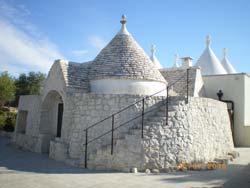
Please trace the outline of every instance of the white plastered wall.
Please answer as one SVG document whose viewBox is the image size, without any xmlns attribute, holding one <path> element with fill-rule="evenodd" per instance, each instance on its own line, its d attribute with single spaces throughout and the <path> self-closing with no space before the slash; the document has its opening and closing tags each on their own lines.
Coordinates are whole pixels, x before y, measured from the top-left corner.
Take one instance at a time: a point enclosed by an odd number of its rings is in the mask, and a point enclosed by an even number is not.
<svg viewBox="0 0 250 188">
<path fill-rule="evenodd" d="M 27 113 L 27 117 L 25 134 L 32 136 L 37 136 L 39 133 L 40 115 L 40 105 L 41 101 L 40 100 L 40 96 L 36 95 L 24 95 L 26 96 L 21 96 L 19 100 L 18 111 L 26 111 Z M 17 116 L 16 128 L 15 130 L 18 134 L 19 118 L 19 113 Z"/>
<path fill-rule="evenodd" d="M 245 80 L 244 78 L 245 83 L 244 81 L 245 87 L 244 86 L 245 90 L 245 93 L 244 91 L 245 97 L 244 95 L 245 100 L 244 107 L 244 120 L 245 120 L 244 124 L 245 126 L 249 126 L 250 128 L 250 77 L 249 75 L 245 75 Z M 249 136 L 250 138 L 250 135 Z"/>
<path fill-rule="evenodd" d="M 248 93 L 250 89 L 246 87 L 246 75 L 244 74 L 230 74 L 226 75 L 217 75 L 203 76 L 203 79 L 205 88 L 206 96 L 210 98 L 213 98 L 218 100 L 217 91 L 222 90 L 224 94 L 223 97 L 224 100 L 231 100 L 233 101 L 235 106 L 234 117 L 234 132 L 235 146 L 250 146 L 250 126 L 246 126 L 245 122 L 246 122 L 247 119 L 245 114 L 247 113 L 246 108 L 246 107 L 250 105 L 249 103 L 250 99 L 248 99 L 250 95 L 246 96 L 246 89 Z"/>
<path fill-rule="evenodd" d="M 103 79 L 99 80 L 94 80 L 90 81 L 91 93 L 104 94 L 129 94 L 138 95 L 136 94 L 143 95 L 151 95 L 158 92 L 162 90 L 164 90 L 164 91 L 157 94 L 156 96 L 166 96 L 166 84 L 161 82 L 152 81 L 134 80 L 126 79 L 128 80 L 122 79 Z"/>
<path fill-rule="evenodd" d="M 203 79 L 201 73 L 201 69 L 199 68 L 196 69 L 196 74 L 194 86 L 194 97 L 202 97 L 206 96 L 205 93 L 204 84 Z"/>
</svg>

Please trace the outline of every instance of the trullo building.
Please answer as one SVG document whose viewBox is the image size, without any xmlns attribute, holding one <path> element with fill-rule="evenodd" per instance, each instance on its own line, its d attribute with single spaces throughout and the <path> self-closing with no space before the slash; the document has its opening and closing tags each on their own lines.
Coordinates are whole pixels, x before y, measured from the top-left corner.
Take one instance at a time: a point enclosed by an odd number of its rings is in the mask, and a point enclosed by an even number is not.
<svg viewBox="0 0 250 188">
<path fill-rule="evenodd" d="M 106 47 L 101 50 L 94 60 L 84 63 L 76 63 L 63 60 L 56 60 L 50 70 L 40 95 L 24 96 L 20 97 L 16 130 L 12 140 L 13 144 L 33 152 L 46 153 L 53 159 L 76 166 L 94 169 L 104 169 L 125 170 L 129 168 L 136 167 L 141 170 L 148 168 L 157 168 L 162 169 L 177 165 L 184 162 L 189 163 L 197 161 L 207 162 L 212 161 L 216 158 L 224 156 L 234 148 L 230 120 L 226 103 L 210 98 L 206 98 L 206 93 L 200 66 L 191 66 L 192 57 L 183 58 L 183 66 L 167 69 L 161 69 L 160 64 L 155 55 L 155 48 L 153 46 L 151 60 L 148 56 L 126 29 L 126 19 L 124 15 L 121 21 L 122 27 Z M 207 52 L 213 55 L 208 46 Z"/>
</svg>

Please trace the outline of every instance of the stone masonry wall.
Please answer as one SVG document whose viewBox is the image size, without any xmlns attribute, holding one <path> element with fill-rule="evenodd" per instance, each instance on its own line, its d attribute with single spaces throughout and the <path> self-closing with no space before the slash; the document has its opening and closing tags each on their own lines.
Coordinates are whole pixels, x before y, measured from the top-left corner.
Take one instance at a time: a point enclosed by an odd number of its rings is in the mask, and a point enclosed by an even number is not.
<svg viewBox="0 0 250 188">
<path fill-rule="evenodd" d="M 212 160 L 217 157 L 222 156 L 233 149 L 233 145 L 229 119 L 226 104 L 220 102 L 212 99 L 190 97 L 188 105 L 182 97 L 172 97 L 171 100 L 168 125 L 165 122 L 165 106 L 160 107 L 163 97 L 152 97 L 144 104 L 147 110 L 153 108 L 157 109 L 146 115 L 144 125 L 144 139 L 141 141 L 140 132 L 141 119 L 140 118 L 130 123 L 116 131 L 114 137 L 115 142 L 114 149 L 114 155 L 110 156 L 110 134 L 105 135 L 102 139 L 94 141 L 88 145 L 88 160 L 89 168 L 100 169 L 124 170 L 132 167 L 136 167 L 140 169 L 151 168 L 166 168 L 173 165 L 177 165 L 181 162 L 190 162 L 201 161 L 206 162 Z M 85 128 L 132 103 L 142 98 L 142 96 L 134 95 L 103 95 L 76 93 L 68 96 L 66 102 L 63 123 L 62 137 L 51 141 L 50 152 L 50 157 L 57 160 L 63 161 L 69 164 L 82 167 L 84 166 L 84 158 Z M 141 105 L 139 103 L 129 110 L 124 112 L 122 116 L 115 116 L 115 127 L 123 123 L 141 113 Z M 111 117 L 99 125 L 88 131 L 88 141 L 100 135 L 111 129 Z"/>
<path fill-rule="evenodd" d="M 82 161 L 84 157 L 85 128 L 90 126 L 106 117 L 143 98 L 141 95 L 112 95 L 77 93 L 68 93 L 66 100 L 63 119 L 62 134 L 62 138 L 56 138 L 56 140 L 51 142 L 50 157 L 58 160 L 65 161 L 71 164 L 77 162 Z M 114 120 L 115 128 L 136 116 L 141 116 L 142 102 L 139 102 L 121 113 L 114 116 Z M 110 130 L 111 130 L 112 118 L 110 117 L 88 131 L 88 139 L 89 141 L 96 137 L 101 135 Z M 91 154 L 104 145 L 110 144 L 110 133 L 103 137 L 89 144 L 88 153 Z M 118 138 L 132 126 L 137 124 L 142 120 L 139 118 L 123 126 L 116 131 L 114 137 Z M 163 97 L 157 96 L 159 97 L 151 97 L 145 100 L 145 109 L 153 105 L 162 100 Z"/>
<path fill-rule="evenodd" d="M 169 118 L 168 125 L 163 124 L 159 125 L 155 124 L 151 124 L 148 128 L 143 144 L 144 150 L 146 150 L 145 155 L 145 167 L 152 168 L 166 168 L 173 165 L 177 165 L 182 162 L 188 163 L 195 162 L 206 162 L 211 161 L 217 157 L 224 156 L 230 151 L 233 150 L 233 143 L 229 117 L 226 104 L 212 99 L 204 98 L 190 98 L 188 104 L 185 104 L 185 100 L 177 100 L 172 98 L 174 104 L 171 106 L 171 110 L 169 114 Z"/>
<path fill-rule="evenodd" d="M 169 86 L 173 84 L 175 84 L 171 87 L 170 88 L 179 95 L 181 96 L 185 96 L 187 92 L 187 69 L 185 68 L 173 68 L 169 69 L 161 69 L 160 71 L 161 73 L 168 82 L 168 84 Z M 190 67 L 189 70 L 189 74 L 188 78 L 189 86 L 188 84 L 189 90 L 189 96 L 193 96 L 198 97 L 198 96 L 202 97 L 205 96 L 204 88 L 203 85 L 203 81 L 201 75 L 200 68 L 198 67 Z M 177 82 L 176 83 L 176 84 L 173 83 Z"/>
<path fill-rule="evenodd" d="M 148 116 L 145 121 L 144 139 L 141 139 L 140 134 L 140 130 L 136 129 L 131 129 L 123 138 L 118 139 L 114 147 L 114 154 L 110 155 L 110 147 L 103 147 L 88 159 L 88 167 L 93 169 L 126 170 L 133 167 L 136 167 L 141 170 L 148 168 L 152 169 L 156 168 L 161 169 L 168 168 L 171 166 L 176 166 L 180 163 L 190 163 L 195 162 L 199 163 L 212 161 L 216 158 L 225 156 L 228 152 L 233 150 L 233 144 L 226 104 L 211 99 L 203 98 L 190 98 L 188 105 L 182 97 L 171 97 L 171 102 L 168 125 L 166 125 L 164 107 L 159 108 L 156 112 Z"/>
</svg>

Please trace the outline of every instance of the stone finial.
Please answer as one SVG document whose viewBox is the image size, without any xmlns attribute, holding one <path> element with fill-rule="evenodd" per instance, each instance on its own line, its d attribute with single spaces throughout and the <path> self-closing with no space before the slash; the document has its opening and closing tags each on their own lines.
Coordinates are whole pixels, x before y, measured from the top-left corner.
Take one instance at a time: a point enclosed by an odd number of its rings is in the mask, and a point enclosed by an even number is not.
<svg viewBox="0 0 250 188">
<path fill-rule="evenodd" d="M 175 54 L 174 56 L 174 60 L 173 67 L 175 68 L 179 67 L 178 62 L 179 58 L 178 54 Z"/>
<path fill-rule="evenodd" d="M 122 20 L 119 22 L 123 25 L 125 25 L 127 22 L 126 17 L 127 16 L 123 14 L 122 16 Z"/>
<path fill-rule="evenodd" d="M 225 47 L 223 50 L 223 57 L 226 58 L 227 54 L 227 49 Z"/>
<path fill-rule="evenodd" d="M 156 51 L 156 45 L 152 44 L 151 47 L 151 56 L 154 56 Z"/>
<path fill-rule="evenodd" d="M 210 35 L 207 35 L 206 39 L 206 43 L 207 47 L 209 47 L 211 43 L 211 39 Z"/>
<path fill-rule="evenodd" d="M 122 27 L 118 33 L 119 34 L 125 35 L 129 35 L 131 34 L 127 31 L 126 26 L 127 20 L 126 19 L 126 15 L 122 15 L 122 20 L 120 22 L 122 25 Z"/>
</svg>

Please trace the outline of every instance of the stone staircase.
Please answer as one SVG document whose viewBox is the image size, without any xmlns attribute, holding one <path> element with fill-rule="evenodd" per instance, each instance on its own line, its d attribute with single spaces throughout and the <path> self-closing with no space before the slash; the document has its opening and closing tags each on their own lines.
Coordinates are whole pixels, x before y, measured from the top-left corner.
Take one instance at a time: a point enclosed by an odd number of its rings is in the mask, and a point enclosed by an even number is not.
<svg viewBox="0 0 250 188">
<path fill-rule="evenodd" d="M 126 132 L 119 136 L 114 139 L 114 146 L 113 155 L 111 155 L 111 143 L 102 144 L 101 148 L 98 149 L 92 152 L 88 155 L 88 168 L 92 169 L 103 170 L 107 170 L 114 169 L 123 171 L 127 171 L 133 167 L 137 167 L 138 169 L 142 169 L 144 165 L 142 161 L 143 153 L 143 145 L 144 139 L 141 138 L 142 131 L 141 130 L 141 121 L 137 121 L 139 122 L 135 126 L 128 128 Z M 148 109 L 150 112 L 145 111 L 146 113 L 144 119 L 144 138 L 150 137 L 150 131 L 156 131 L 154 130 L 150 130 L 161 126 L 162 127 L 166 127 L 166 108 L 165 101 L 155 104 L 156 107 L 152 106 L 152 109 Z M 169 97 L 168 113 L 168 121 L 169 123 L 176 113 L 176 109 L 181 105 L 185 105 L 185 97 Z M 124 166 L 127 166 L 127 169 L 124 169 Z"/>
</svg>

